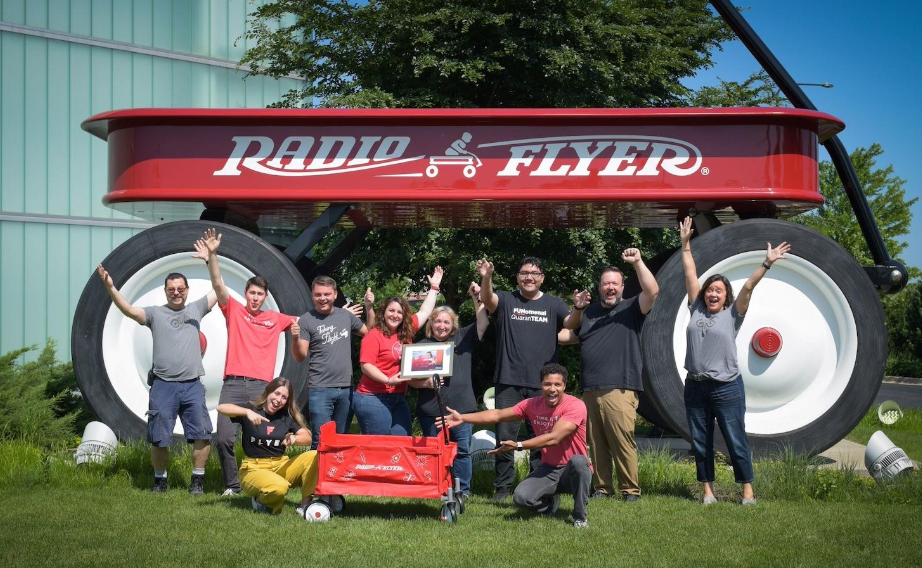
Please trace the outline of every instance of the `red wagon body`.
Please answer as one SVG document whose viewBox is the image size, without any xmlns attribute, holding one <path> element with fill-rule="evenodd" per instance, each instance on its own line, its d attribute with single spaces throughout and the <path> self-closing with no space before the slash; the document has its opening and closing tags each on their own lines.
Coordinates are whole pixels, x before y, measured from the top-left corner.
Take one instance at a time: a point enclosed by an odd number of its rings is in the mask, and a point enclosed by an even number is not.
<svg viewBox="0 0 922 568">
<path fill-rule="evenodd" d="M 372 435 L 338 434 L 335 429 L 335 423 L 329 422 L 321 428 L 321 441 L 318 448 L 320 474 L 316 491 L 317 495 L 354 495 L 390 497 L 439 498 L 447 494 L 452 485 L 451 466 L 457 454 L 457 445 L 453 441 L 446 444 L 442 433 L 437 437 L 392 436 Z"/>
</svg>

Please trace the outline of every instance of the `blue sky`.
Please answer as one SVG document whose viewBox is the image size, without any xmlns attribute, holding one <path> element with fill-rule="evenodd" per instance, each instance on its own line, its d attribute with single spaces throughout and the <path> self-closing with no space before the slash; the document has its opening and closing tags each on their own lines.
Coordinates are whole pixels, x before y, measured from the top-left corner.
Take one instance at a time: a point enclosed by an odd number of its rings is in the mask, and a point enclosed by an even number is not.
<svg viewBox="0 0 922 568">
<path fill-rule="evenodd" d="M 860 2 L 856 0 L 737 0 L 745 18 L 797 82 L 831 83 L 835 88 L 802 87 L 817 109 L 842 119 L 847 125 L 840 138 L 848 151 L 879 142 L 885 151 L 878 161 L 879 166 L 894 165 L 894 174 L 906 180 L 907 198 L 922 196 L 922 110 L 918 101 L 922 94 L 922 3 L 915 0 Z M 743 81 L 760 67 L 740 41 L 724 44 L 724 50 L 715 55 L 716 66 L 685 82 L 690 88 L 717 83 L 717 78 L 729 81 Z M 910 244 L 902 258 L 910 265 L 922 268 L 922 202 L 914 204 L 911 233 L 904 239 Z M 829 160 L 828 154 L 821 148 L 820 159 Z"/>
</svg>

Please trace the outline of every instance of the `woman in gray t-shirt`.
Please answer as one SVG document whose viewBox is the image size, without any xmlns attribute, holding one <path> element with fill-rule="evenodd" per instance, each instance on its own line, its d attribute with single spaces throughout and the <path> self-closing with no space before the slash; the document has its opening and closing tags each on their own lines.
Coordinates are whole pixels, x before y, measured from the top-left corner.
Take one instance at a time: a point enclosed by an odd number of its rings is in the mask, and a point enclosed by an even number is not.
<svg viewBox="0 0 922 568">
<path fill-rule="evenodd" d="M 687 216 L 680 225 L 683 264 L 690 316 L 686 332 L 687 344 L 685 367 L 688 372 L 684 392 L 685 406 L 696 464 L 697 480 L 702 483 L 703 503 L 707 505 L 716 502 L 712 484 L 714 480 L 714 453 L 713 436 L 715 419 L 727 444 L 736 481 L 742 485 L 742 504 L 755 504 L 752 486 L 753 474 L 751 454 L 745 429 L 745 394 L 738 364 L 736 338 L 748 308 L 753 290 L 775 261 L 783 258 L 791 247 L 785 242 L 774 248 L 768 242 L 765 260 L 747 280 L 735 301 L 732 287 L 727 278 L 719 274 L 711 275 L 700 285 L 691 247 L 692 220 Z"/>
</svg>

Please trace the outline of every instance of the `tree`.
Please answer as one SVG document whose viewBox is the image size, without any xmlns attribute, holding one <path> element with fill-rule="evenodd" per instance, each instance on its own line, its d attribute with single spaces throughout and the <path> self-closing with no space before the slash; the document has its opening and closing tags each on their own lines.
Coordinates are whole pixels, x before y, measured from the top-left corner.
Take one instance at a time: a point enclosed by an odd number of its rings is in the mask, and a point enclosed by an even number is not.
<svg viewBox="0 0 922 568">
<path fill-rule="evenodd" d="M 251 17 L 246 38 L 257 43 L 244 54 L 241 65 L 263 66 L 261 72 L 278 78 L 294 73 L 306 78 L 307 88 L 290 92 L 281 106 L 313 106 L 315 102 L 332 107 L 647 107 L 678 106 L 688 91 L 679 81 L 712 64 L 711 51 L 733 35 L 720 18 L 712 13 L 705 0 L 542 0 L 371 0 L 364 4 L 332 0 L 280 0 L 259 7 Z"/>
<path fill-rule="evenodd" d="M 686 100 L 689 107 L 751 107 L 764 106 L 777 107 L 790 106 L 789 102 L 764 70 L 759 70 L 742 83 L 720 80 L 719 86 L 705 86 L 691 93 Z"/>
</svg>

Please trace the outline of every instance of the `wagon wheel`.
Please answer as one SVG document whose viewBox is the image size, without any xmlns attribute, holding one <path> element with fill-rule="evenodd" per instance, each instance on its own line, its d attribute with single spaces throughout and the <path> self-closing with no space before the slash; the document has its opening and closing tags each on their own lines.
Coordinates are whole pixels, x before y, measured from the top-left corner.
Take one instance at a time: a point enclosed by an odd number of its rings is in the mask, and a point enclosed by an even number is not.
<svg viewBox="0 0 922 568">
<path fill-rule="evenodd" d="M 746 425 L 753 451 L 758 454 L 775 453 L 788 446 L 799 453 L 817 453 L 827 449 L 851 431 L 872 404 L 882 380 L 887 351 L 886 334 L 882 306 L 868 277 L 852 256 L 834 242 L 811 229 L 788 222 L 758 218 L 714 229 L 695 239 L 692 247 L 701 281 L 715 272 L 726 275 L 736 292 L 764 258 L 767 240 L 776 245 L 785 240 L 793 247 L 788 259 L 777 262 L 756 289 L 737 341 L 740 367 L 745 385 L 747 406 Z M 642 342 L 646 384 L 656 385 L 648 394 L 655 398 L 666 419 L 680 428 L 677 432 L 689 438 L 683 400 L 685 344 L 685 327 L 689 319 L 680 255 L 673 256 L 656 275 L 661 292 L 645 323 Z M 750 345 L 752 337 L 762 328 L 774 328 L 780 334 L 783 345 L 773 357 L 762 357 Z"/>
<path fill-rule="evenodd" d="M 443 504 L 440 514 L 440 520 L 444 522 L 451 523 L 456 523 L 458 520 L 458 516 L 454 502 L 450 502 Z"/>
<path fill-rule="evenodd" d="M 270 285 L 270 293 L 264 307 L 293 315 L 301 315 L 312 305 L 305 282 L 290 261 L 272 246 L 244 230 L 227 225 L 198 221 L 184 221 L 157 226 L 133 237 L 114 250 L 103 262 L 117 287 L 130 303 L 141 305 L 162 305 L 165 301 L 162 282 L 169 272 L 186 274 L 190 286 L 189 301 L 194 301 L 211 290 L 206 264 L 199 259 L 191 258 L 193 242 L 213 225 L 223 235 L 219 254 L 224 281 L 235 298 L 241 302 L 245 281 L 256 273 L 266 277 Z M 147 373 L 150 368 L 152 343 L 149 331 L 122 315 L 112 303 L 104 287 L 94 272 L 86 285 L 76 309 L 72 334 L 72 358 L 80 389 L 95 414 L 123 438 L 141 438 L 145 436 L 148 401 Z M 222 382 L 227 338 L 223 316 L 217 306 L 202 320 L 202 330 L 209 348 L 204 355 L 206 398 L 215 425 L 216 407 Z M 288 333 L 279 346 L 276 373 L 292 381 L 298 393 L 298 402 L 303 406 L 307 399 L 305 384 L 307 366 L 297 364 L 290 355 Z M 181 426 L 177 423 L 175 434 L 182 434 Z"/>
<path fill-rule="evenodd" d="M 323 501 L 315 500 L 310 503 L 303 511 L 303 516 L 306 521 L 313 522 L 326 522 L 330 520 L 333 514 L 330 506 Z"/>
</svg>

